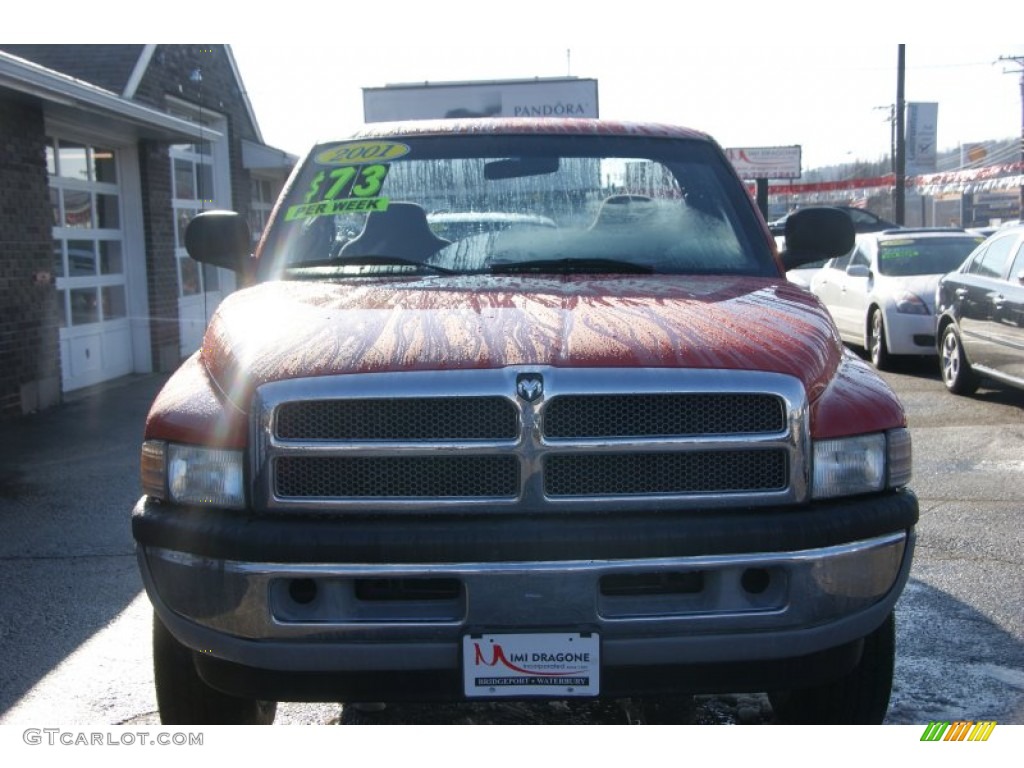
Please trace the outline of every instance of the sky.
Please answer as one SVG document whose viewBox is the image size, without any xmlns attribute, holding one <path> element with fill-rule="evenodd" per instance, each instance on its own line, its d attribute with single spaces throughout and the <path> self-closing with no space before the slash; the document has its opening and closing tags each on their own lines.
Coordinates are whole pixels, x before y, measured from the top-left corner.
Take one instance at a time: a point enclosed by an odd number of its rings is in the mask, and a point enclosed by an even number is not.
<svg viewBox="0 0 1024 768">
<path fill-rule="evenodd" d="M 667 46 L 617 45 L 590 39 L 579 45 L 468 44 L 445 47 L 409 44 L 398 53 L 375 55 L 372 46 L 348 49 L 346 58 L 326 49 L 240 41 L 230 43 L 266 143 L 299 155 L 316 141 L 339 138 L 362 122 L 362 88 L 388 84 L 572 76 L 597 79 L 601 117 L 675 123 L 706 131 L 726 147 L 801 146 L 804 169 L 884 157 L 890 150 L 889 107 L 897 101 L 898 44 L 843 43 L 829 46 L 795 44 L 790 46 L 732 43 Z M 1024 59 L 1024 44 L 972 43 L 968 45 L 905 44 L 905 101 L 938 102 L 938 150 L 957 148 L 960 144 L 1020 136 L 1022 119 L 1020 72 Z M 309 74 L 331 72 L 327 89 L 323 79 Z M 370 63 L 366 66 L 348 66 L 348 58 Z M 1017 57 L 1022 64 L 1000 58 Z"/>
<path fill-rule="evenodd" d="M 840 5 L 819 0 L 715 0 L 709 3 L 671 3 L 666 0 L 634 0 L 618 4 L 559 0 L 399 0 L 357 3 L 320 0 L 261 5 L 213 0 L 159 15 L 139 12 L 137 0 L 91 0 L 87 14 L 77 0 L 49 0 L 45 25 L 34 7 L 22 3 L 5 10 L 4 36 L 8 42 L 223 42 L 231 45 L 265 142 L 299 156 L 316 141 L 339 139 L 362 123 L 362 89 L 390 84 L 572 76 L 597 79 L 601 118 L 675 123 L 706 131 L 726 147 L 801 146 L 803 169 L 883 158 L 890 149 L 889 107 L 897 101 L 897 49 L 906 43 L 905 100 L 938 103 L 938 150 L 949 150 L 965 143 L 1020 137 L 1022 132 L 1021 80 L 1024 48 L 1020 33 L 1024 16 L 1020 0 L 996 0 L 956 7 L 875 0 Z"/>
</svg>

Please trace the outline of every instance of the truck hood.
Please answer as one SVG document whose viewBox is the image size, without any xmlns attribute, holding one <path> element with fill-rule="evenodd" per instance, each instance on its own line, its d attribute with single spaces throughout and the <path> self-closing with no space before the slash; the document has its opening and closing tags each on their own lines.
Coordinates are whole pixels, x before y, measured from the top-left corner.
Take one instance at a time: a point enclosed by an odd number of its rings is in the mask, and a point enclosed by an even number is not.
<svg viewBox="0 0 1024 768">
<path fill-rule="evenodd" d="M 572 276 L 474 276 L 303 282 L 269 282 L 234 293 L 221 303 L 205 335 L 200 359 L 220 390 L 244 410 L 255 387 L 267 382 L 292 378 L 373 372 L 501 368 L 507 366 L 704 368 L 758 370 L 789 374 L 803 381 L 811 401 L 825 389 L 842 357 L 842 345 L 826 310 L 816 298 L 782 278 L 576 275 Z"/>
</svg>

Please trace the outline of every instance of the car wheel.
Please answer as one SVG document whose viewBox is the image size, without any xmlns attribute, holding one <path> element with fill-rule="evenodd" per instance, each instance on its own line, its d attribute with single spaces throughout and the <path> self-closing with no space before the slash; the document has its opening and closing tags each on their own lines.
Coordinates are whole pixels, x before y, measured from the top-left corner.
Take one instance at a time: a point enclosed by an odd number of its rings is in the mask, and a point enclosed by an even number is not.
<svg viewBox="0 0 1024 768">
<path fill-rule="evenodd" d="M 868 348 L 871 361 L 878 370 L 887 370 L 892 362 L 885 339 L 884 321 L 881 309 L 875 308 L 872 312 L 869 323 Z"/>
<path fill-rule="evenodd" d="M 944 384 L 950 392 L 960 395 L 971 395 L 977 390 L 979 383 L 978 378 L 968 362 L 960 339 L 953 325 L 951 324 L 945 327 L 942 334 L 940 355 L 941 371 Z"/>
<path fill-rule="evenodd" d="M 891 612 L 883 624 L 864 639 L 861 659 L 852 671 L 838 680 L 814 687 L 769 693 L 769 697 L 778 722 L 788 724 L 853 724 L 858 725 L 882 724 L 887 711 L 891 692 L 895 655 L 895 615 Z"/>
<path fill-rule="evenodd" d="M 253 725 L 272 725 L 276 712 L 276 702 L 255 700 L 230 696 L 209 686 L 200 678 L 193 661 L 193 651 L 177 641 L 154 613 L 153 630 L 153 652 L 156 693 L 161 722 L 165 725 L 219 725 L 224 724 Z"/>
</svg>

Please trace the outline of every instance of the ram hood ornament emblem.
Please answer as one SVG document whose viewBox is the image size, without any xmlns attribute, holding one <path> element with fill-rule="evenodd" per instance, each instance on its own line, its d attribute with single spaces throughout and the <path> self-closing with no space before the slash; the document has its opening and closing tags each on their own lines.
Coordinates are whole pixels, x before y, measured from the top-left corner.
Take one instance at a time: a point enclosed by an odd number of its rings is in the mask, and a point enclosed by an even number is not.
<svg viewBox="0 0 1024 768">
<path fill-rule="evenodd" d="M 519 396 L 530 403 L 540 397 L 543 393 L 543 378 L 538 374 L 521 374 L 517 377 L 516 386 L 516 391 Z"/>
</svg>

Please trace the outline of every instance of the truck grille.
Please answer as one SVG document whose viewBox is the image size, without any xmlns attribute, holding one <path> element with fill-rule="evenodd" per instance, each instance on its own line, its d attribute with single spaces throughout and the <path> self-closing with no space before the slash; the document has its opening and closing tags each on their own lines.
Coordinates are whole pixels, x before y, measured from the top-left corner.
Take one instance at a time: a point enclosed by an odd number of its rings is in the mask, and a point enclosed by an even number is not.
<svg viewBox="0 0 1024 768">
<path fill-rule="evenodd" d="M 428 456 L 404 458 L 394 457 L 363 458 L 351 457 L 285 457 L 278 460 L 276 476 L 277 494 L 283 497 L 355 497 L 364 498 L 411 497 L 434 498 L 457 497 L 515 497 L 519 487 L 519 462 L 514 455 L 501 456 L 433 457 Z"/>
<path fill-rule="evenodd" d="M 552 399 L 544 411 L 544 434 L 552 438 L 644 437 L 725 434 L 751 434 L 782 431 L 785 427 L 786 417 L 782 402 L 776 395 L 694 393 L 688 394 L 609 395 L 560 396 Z"/>
<path fill-rule="evenodd" d="M 639 454 L 555 455 L 547 458 L 544 470 L 545 490 L 548 496 L 626 495 L 633 494 L 678 494 L 777 491 L 785 488 L 787 480 L 786 452 L 778 450 L 766 451 L 731 451 Z"/>
<path fill-rule="evenodd" d="M 387 399 L 330 400 L 287 403 L 279 409 L 276 421 L 276 436 L 286 440 L 389 441 L 498 440 L 515 438 L 518 428 L 518 415 L 513 403 L 506 398 L 492 397 L 471 398 Z"/>
<path fill-rule="evenodd" d="M 782 375 L 741 372 L 647 371 L 641 384 L 632 380 L 636 371 L 533 369 L 529 387 L 517 392 L 517 371 L 468 371 L 366 375 L 282 382 L 266 385 L 257 393 L 256 412 L 260 418 L 253 469 L 256 507 L 310 509 L 321 511 L 419 511 L 445 508 L 527 512 L 705 507 L 718 505 L 751 506 L 802 500 L 806 492 L 806 403 L 800 383 Z"/>
</svg>

